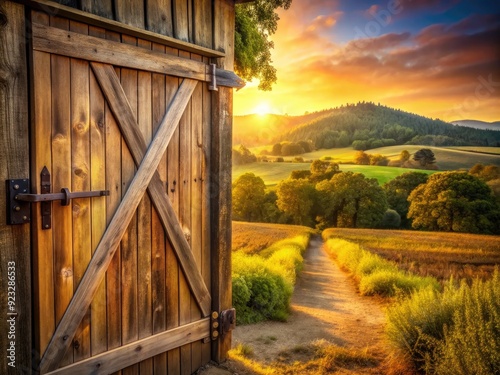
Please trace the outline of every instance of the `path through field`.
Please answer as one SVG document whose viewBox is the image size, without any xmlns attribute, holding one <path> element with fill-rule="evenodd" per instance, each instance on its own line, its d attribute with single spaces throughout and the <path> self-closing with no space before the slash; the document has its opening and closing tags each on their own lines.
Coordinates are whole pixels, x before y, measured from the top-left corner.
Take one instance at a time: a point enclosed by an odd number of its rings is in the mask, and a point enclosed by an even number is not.
<svg viewBox="0 0 500 375">
<path fill-rule="evenodd" d="M 350 348 L 365 349 L 381 363 L 375 368 L 359 368 L 347 373 L 366 374 L 385 374 L 383 361 L 387 356 L 383 330 L 385 318 L 381 304 L 372 298 L 362 297 L 358 294 L 353 280 L 330 259 L 323 248 L 323 242 L 319 236 L 313 238 L 305 255 L 304 268 L 298 280 L 292 300 L 292 312 L 287 323 L 267 322 L 245 326 L 238 326 L 233 333 L 233 346 L 243 343 L 251 346 L 254 352 L 252 359 L 264 364 L 270 364 L 283 358 L 283 352 L 287 356 L 286 361 L 292 364 L 294 360 L 301 360 L 299 348 L 317 340 L 322 339 L 337 345 Z"/>
</svg>

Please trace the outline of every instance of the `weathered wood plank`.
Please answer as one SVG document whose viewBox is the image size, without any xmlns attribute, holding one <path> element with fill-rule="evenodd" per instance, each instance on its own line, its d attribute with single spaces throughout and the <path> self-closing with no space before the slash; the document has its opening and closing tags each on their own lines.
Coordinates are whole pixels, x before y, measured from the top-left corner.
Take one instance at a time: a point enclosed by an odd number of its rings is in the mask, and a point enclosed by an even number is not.
<svg viewBox="0 0 500 375">
<path fill-rule="evenodd" d="M 104 39 L 86 36 L 33 23 L 33 41 L 34 49 L 76 58 L 111 64 L 136 69 L 147 70 L 153 72 L 206 81 L 210 81 L 209 67 L 205 64 L 192 60 L 180 58 L 169 54 L 165 55 L 154 51 L 121 43 L 114 43 Z M 219 69 L 216 70 L 217 85 L 240 88 L 245 86 L 245 82 L 232 72 Z M 136 56 L 138 59 L 129 59 L 131 55 Z M 78 50 L 72 47 L 78 45 Z M 141 65 L 137 61 L 142 61 Z"/>
<path fill-rule="evenodd" d="M 108 374 L 118 370 L 176 347 L 200 340 L 209 333 L 210 320 L 206 317 L 205 319 L 170 330 L 163 332 L 99 355 L 75 364 L 51 372 L 47 375 L 66 375 Z"/>
<path fill-rule="evenodd" d="M 25 15 L 24 6 L 7 1 L 0 4 L 0 17 L 6 22 L 0 26 L 0 104 L 0 164 L 0 180 L 4 181 L 11 178 L 29 177 L 29 141 L 27 64 L 25 40 Z M 0 336 L 0 347 L 5 349 L 0 366 L 0 373 L 4 374 L 31 373 L 31 363 L 32 334 L 31 325 L 31 305 L 32 301 L 30 251 L 30 225 L 6 225 L 6 203 L 4 199 L 0 203 L 0 280 L 0 314 L 4 320 L 1 327 L 5 329 Z M 6 319 L 13 317 L 6 314 L 16 312 L 16 338 L 9 337 Z M 9 284 L 15 274 L 16 299 L 12 311 L 8 307 L 10 295 Z M 8 352 L 11 340 L 16 342 L 16 356 L 15 367 L 9 366 Z M 3 182 L 0 186 L 0 196 L 6 197 L 5 185 Z"/>
<path fill-rule="evenodd" d="M 100 243 L 79 286 L 46 351 L 40 365 L 40 371 L 47 372 L 54 369 L 63 356 L 77 328 L 78 323 L 85 313 L 85 309 L 89 306 L 94 294 L 125 231 L 156 170 L 169 141 L 187 105 L 197 82 L 185 79 L 180 87 L 163 120 L 127 192 L 115 214 Z"/>
<path fill-rule="evenodd" d="M 138 208 L 138 221 L 137 268 L 138 282 L 137 287 L 138 309 L 138 336 L 140 339 L 153 335 L 152 304 L 152 286 L 151 281 L 152 259 L 152 207 L 149 195 L 145 194 Z M 141 133 L 147 144 L 151 143 L 153 129 L 152 122 L 153 105 L 152 102 L 152 73 L 139 71 L 138 76 L 138 116 L 137 120 Z M 153 358 L 148 358 L 139 364 L 140 373 L 147 374 L 153 374 Z M 151 49 L 151 42 L 142 40 L 138 40 L 138 45 L 144 48 Z M 163 164 L 163 158 L 160 164 Z"/>
<path fill-rule="evenodd" d="M 172 244 L 184 272 L 188 277 L 189 284 L 199 304 L 204 316 L 208 316 L 210 312 L 210 295 L 197 268 L 194 258 L 184 235 L 183 229 L 177 220 L 175 212 L 164 191 L 164 186 L 155 172 L 148 190 L 156 209 Z M 116 118 L 136 164 L 140 163 L 146 149 L 146 145 L 142 135 L 138 132 L 133 113 L 113 70 L 110 66 L 97 63 L 91 63 L 96 76 Z M 167 89 L 172 86 L 167 85 Z M 169 164 L 171 159 L 169 154 Z"/>
<path fill-rule="evenodd" d="M 28 5 L 34 8 L 50 14 L 56 14 L 60 16 L 86 23 L 90 25 L 104 28 L 107 30 L 125 34 L 165 45 L 174 48 L 181 49 L 186 51 L 196 53 L 208 57 L 223 57 L 226 55 L 222 52 L 206 48 L 190 43 L 182 41 L 172 37 L 130 26 L 124 24 L 119 22 L 85 12 L 69 7 L 57 4 L 49 0 L 15 0 Z"/>
<path fill-rule="evenodd" d="M 166 246 L 166 256 L 167 284 L 166 289 L 167 303 L 166 307 L 167 319 L 167 328 L 171 329 L 179 326 L 179 272 L 182 272 L 176 254 L 177 245 L 174 241 L 168 240 Z M 180 206 L 179 191 L 179 126 L 174 133 L 167 149 L 168 158 L 167 171 L 167 182 L 168 202 L 171 202 L 173 214 L 175 218 L 179 217 Z M 168 374 L 180 374 L 180 348 L 171 349 L 167 354 L 168 360 Z M 165 81 L 166 101 L 170 101 L 179 85 L 179 81 L 176 77 L 167 76 Z M 186 245 L 184 252 L 186 254 L 191 254 L 190 249 L 180 225 L 177 220 L 179 237 L 182 243 Z M 166 53 L 173 55 L 178 55 L 178 50 L 170 48 L 166 48 Z"/>
<path fill-rule="evenodd" d="M 172 0 L 146 0 L 146 10 L 147 18 L 146 16 L 147 30 L 164 35 L 172 37 L 173 35 Z"/>
<path fill-rule="evenodd" d="M 202 185 L 202 201 L 201 205 L 202 215 L 202 275 L 206 285 L 211 285 L 211 228 L 210 205 L 210 162 L 212 113 L 211 112 L 211 95 L 207 83 L 203 83 L 203 92 L 202 145 L 202 165 L 201 169 L 202 175 L 201 181 Z M 211 342 L 202 344 L 202 363 L 208 363 L 211 359 Z M 207 63 L 209 58 L 204 58 Z"/>
<path fill-rule="evenodd" d="M 106 101 L 105 108 L 106 142 L 106 189 L 110 191 L 110 195 L 106 197 L 107 221 L 107 226 L 109 225 L 121 201 L 122 194 L 121 183 L 121 168 L 116 167 L 121 165 L 121 154 L 116 151 L 121 149 L 121 135 L 120 130 L 113 115 L 108 103 Z M 121 346 L 121 294 L 120 290 L 121 286 L 121 249 L 119 244 L 106 273 L 107 327 L 107 337 L 108 349 L 113 349 Z M 106 31 L 106 38 L 115 41 L 120 41 L 121 37 L 120 34 Z M 115 73 L 118 80 L 121 76 L 121 70 L 117 68 Z"/>
<path fill-rule="evenodd" d="M 36 205 L 32 211 L 32 219 L 34 231 L 33 239 L 34 253 L 34 274 L 33 272 L 35 305 L 34 318 L 35 340 L 35 350 L 42 354 L 45 350 L 55 329 L 53 275 L 54 271 L 53 244 L 53 234 L 51 230 L 41 230 L 41 216 L 40 205 Z M 33 102 L 34 106 L 33 111 L 32 143 L 31 152 L 33 159 L 31 165 L 32 192 L 40 192 L 40 172 L 45 165 L 50 170 L 52 166 L 51 147 L 50 139 L 52 118 L 51 107 L 50 57 L 50 55 L 46 53 L 33 51 L 33 77 L 32 81 Z M 31 19 L 48 25 L 49 21 L 48 16 L 34 12 Z"/>
<path fill-rule="evenodd" d="M 127 344 L 138 340 L 138 330 L 139 326 L 138 321 L 138 296 L 137 292 L 138 280 L 137 276 L 138 250 L 138 232 L 137 211 L 133 215 L 121 241 L 121 250 L 122 260 L 121 279 L 122 305 L 121 309 L 122 317 L 122 344 Z M 121 71 L 121 83 L 125 95 L 129 103 L 131 110 L 130 115 L 137 125 L 138 111 L 138 71 L 124 68 Z M 126 141 L 122 137 L 122 144 L 121 151 L 122 157 L 121 161 L 122 175 L 122 196 L 125 196 L 134 177 L 136 170 L 134 160 L 129 149 Z M 138 364 L 132 366 L 123 370 L 123 375 L 130 375 L 137 374 L 139 369 Z M 137 39 L 122 34 L 122 42 L 133 46 L 137 45 Z"/>
<path fill-rule="evenodd" d="M 99 86 L 92 72 L 90 78 L 90 161 L 91 179 L 90 184 L 91 190 L 106 190 L 106 142 L 105 119 L 105 101 Z M 91 352 L 93 356 L 107 350 L 107 312 L 106 289 L 106 280 L 103 279 L 92 302 L 91 307 L 92 314 L 91 319 Z M 91 243 L 92 253 L 93 254 L 99 243 L 106 228 L 106 199 L 103 198 L 91 199 L 92 230 L 91 235 L 92 239 Z M 89 35 L 101 37 L 105 37 L 106 33 L 104 29 L 93 27 L 89 27 Z"/>
<path fill-rule="evenodd" d="M 212 48 L 213 40 L 213 33 L 212 4 L 212 0 L 200 0 L 195 2 L 194 13 L 194 43 L 202 46 L 208 48 Z"/>
<path fill-rule="evenodd" d="M 98 16 L 104 17 L 109 19 L 113 19 L 113 0 L 80 0 L 81 4 L 81 10 L 85 12 L 91 13 Z"/>
<path fill-rule="evenodd" d="M 191 152 L 191 119 L 192 97 L 181 119 L 179 125 L 179 181 L 178 185 L 180 205 L 179 216 L 179 221 L 190 245 L 192 254 L 191 210 L 192 197 L 191 194 L 191 161 L 192 157 Z M 185 273 L 179 271 L 179 321 L 181 325 L 191 322 L 191 310 L 190 306 L 191 300 L 191 294 L 187 282 Z M 181 374 L 189 375 L 192 373 L 191 362 L 191 344 L 180 347 L 181 363 Z M 179 50 L 179 57 L 189 58 L 190 54 Z"/>
<path fill-rule="evenodd" d="M 71 58 L 71 109 L 72 171 L 72 191 L 90 191 L 90 108 L 89 77 L 90 71 L 88 62 Z M 90 261 L 92 253 L 91 238 L 91 214 L 90 199 L 75 199 L 71 202 L 73 214 L 73 251 L 74 273 L 74 289 L 76 290 Z M 90 345 L 90 309 L 86 305 L 80 325 L 74 337 L 74 360 L 77 361 L 91 356 Z M 84 34 L 88 34 L 88 26 L 78 22 L 70 21 L 70 30 Z"/>
<path fill-rule="evenodd" d="M 212 193 L 211 209 L 212 213 L 212 277 L 213 309 L 218 312 L 232 307 L 231 260 L 231 163 L 232 119 L 232 90 L 221 86 L 218 91 L 212 93 L 212 121 L 213 125 L 211 161 L 212 175 L 212 185 L 215 189 Z M 214 7 L 214 18 L 222 21 L 214 24 L 214 48 L 226 51 L 226 58 L 218 63 L 218 67 L 233 70 L 234 44 L 234 2 L 224 0 L 215 0 Z M 223 362 L 231 345 L 231 333 L 227 333 L 224 337 L 220 337 L 212 348 L 212 360 Z"/>
<path fill-rule="evenodd" d="M 191 159 L 190 175 L 191 191 L 191 210 L 190 214 L 191 228 L 191 249 L 197 264 L 198 269 L 201 275 L 202 269 L 202 183 L 202 173 L 201 171 L 202 157 L 201 149 L 202 145 L 202 132 L 203 84 L 200 82 L 193 93 L 191 104 L 190 149 Z M 202 364 L 201 341 L 191 344 L 192 355 L 191 356 L 191 365 L 193 370 L 200 368 Z M 195 299 L 191 296 L 190 321 L 195 321 L 201 319 L 201 313 L 196 303 Z M 197 61 L 203 61 L 200 55 L 192 55 L 191 58 Z"/>
<path fill-rule="evenodd" d="M 188 7 L 188 0 L 173 0 L 173 25 L 174 37 L 180 40 L 185 41 L 189 41 L 189 30 Z"/>
<path fill-rule="evenodd" d="M 72 165 L 71 138 L 70 75 L 70 58 L 51 54 L 52 108 L 57 108 L 57 111 L 53 111 L 52 120 L 52 153 L 53 167 L 51 172 L 52 176 L 52 192 L 59 192 L 62 188 L 71 186 Z M 72 211 L 71 206 L 63 206 L 59 204 L 53 204 L 52 211 L 54 223 L 53 232 L 58 241 L 54 241 L 54 282 L 56 326 L 62 317 L 73 295 L 73 254 L 72 231 Z M 69 20 L 57 17 L 50 17 L 50 25 L 62 29 L 69 30 Z M 62 364 L 69 364 L 73 362 L 73 353 L 68 352 L 66 357 Z"/>
<path fill-rule="evenodd" d="M 144 4 L 143 0 L 114 0 L 115 12 L 116 20 L 120 22 L 137 28 L 144 29 L 145 26 Z"/>
<path fill-rule="evenodd" d="M 117 43 L 103 39 L 70 32 L 33 23 L 33 45 L 35 50 L 54 53 L 66 56 L 116 65 L 133 69 L 147 70 L 147 71 L 201 80 L 205 80 L 205 65 L 194 61 L 160 53 L 124 43 Z M 73 47 L 78 44 L 78 48 Z M 134 56 L 133 60 L 130 56 Z"/>
<path fill-rule="evenodd" d="M 154 334 L 162 332 L 166 330 L 166 307 L 167 303 L 166 292 L 166 235 L 157 211 L 153 208 L 152 213 L 152 227 L 151 229 L 153 242 L 152 245 L 152 296 L 153 332 Z M 166 111 L 165 92 L 165 75 L 152 73 L 152 119 L 153 133 L 155 133 L 163 115 Z M 161 353 L 154 357 L 154 373 L 165 373 L 167 368 L 167 353 Z M 158 168 L 158 173 L 162 186 L 162 190 L 166 190 L 167 168 L 166 151 Z M 165 52 L 165 47 L 155 43 L 152 46 L 153 49 L 163 53 Z M 146 145 L 150 142 L 150 139 L 145 138 Z"/>
</svg>

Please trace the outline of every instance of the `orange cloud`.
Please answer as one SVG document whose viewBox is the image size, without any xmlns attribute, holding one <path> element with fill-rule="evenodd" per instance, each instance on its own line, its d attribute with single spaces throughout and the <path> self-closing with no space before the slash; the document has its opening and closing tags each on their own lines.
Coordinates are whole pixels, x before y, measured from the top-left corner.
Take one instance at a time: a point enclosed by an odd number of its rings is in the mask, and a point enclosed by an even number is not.
<svg viewBox="0 0 500 375">
<path fill-rule="evenodd" d="M 278 83 L 270 93 L 259 92 L 254 88 L 245 88 L 235 95 L 235 114 L 250 113 L 244 108 L 253 108 L 256 100 L 266 100 L 277 113 L 301 114 L 307 111 L 315 111 L 360 101 L 373 101 L 412 112 L 451 121 L 466 117 L 489 121 L 500 121 L 500 46 L 498 42 L 500 34 L 500 24 L 492 22 L 490 16 L 473 16 L 449 26 L 435 24 L 414 35 L 408 32 L 392 33 L 339 45 L 321 35 L 318 28 L 311 30 L 280 27 L 275 39 L 276 49 L 274 57 L 275 65 L 278 70 Z M 326 25 L 324 18 L 316 23 Z"/>
</svg>

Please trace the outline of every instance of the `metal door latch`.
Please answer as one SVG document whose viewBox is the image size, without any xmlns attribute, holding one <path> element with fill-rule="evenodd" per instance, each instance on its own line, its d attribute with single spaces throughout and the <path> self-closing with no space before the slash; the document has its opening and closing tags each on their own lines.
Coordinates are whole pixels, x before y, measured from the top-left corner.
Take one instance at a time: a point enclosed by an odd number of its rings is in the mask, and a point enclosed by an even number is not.
<svg viewBox="0 0 500 375">
<path fill-rule="evenodd" d="M 51 188 L 50 175 L 48 170 L 45 166 L 41 173 L 41 194 L 29 194 L 30 184 L 29 179 L 11 179 L 6 181 L 7 185 L 7 222 L 12 225 L 30 222 L 31 216 L 30 203 L 41 202 L 42 225 L 42 229 L 51 229 L 51 213 L 52 209 L 51 202 L 56 200 L 60 200 L 62 206 L 66 206 L 70 204 L 71 199 L 92 197 L 109 196 L 109 190 L 81 192 L 72 192 L 67 188 L 62 188 L 60 193 L 50 193 Z"/>
</svg>

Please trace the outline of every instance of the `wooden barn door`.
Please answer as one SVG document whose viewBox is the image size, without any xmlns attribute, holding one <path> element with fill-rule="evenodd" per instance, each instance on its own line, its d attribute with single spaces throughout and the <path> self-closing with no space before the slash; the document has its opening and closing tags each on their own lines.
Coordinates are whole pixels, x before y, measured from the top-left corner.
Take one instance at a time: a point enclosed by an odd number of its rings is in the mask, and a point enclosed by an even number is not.
<svg viewBox="0 0 500 375">
<path fill-rule="evenodd" d="M 119 371 L 123 374 L 189 374 L 210 360 L 211 341 L 210 320 L 210 246 L 208 174 L 210 142 L 210 95 L 205 77 L 205 61 L 199 56 L 81 23 L 33 12 L 32 88 L 32 135 L 31 191 L 38 193 L 71 192 L 67 199 L 33 206 L 33 257 L 35 349 L 39 352 L 41 373 L 73 374 L 110 373 Z M 70 195 L 82 192 L 93 192 L 98 196 L 80 197 Z"/>
</svg>

